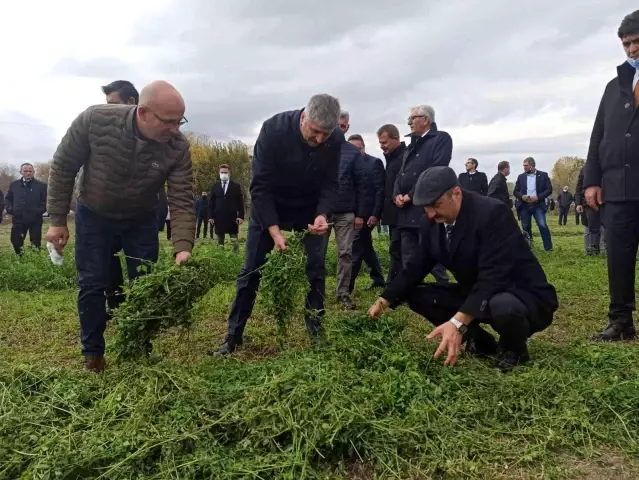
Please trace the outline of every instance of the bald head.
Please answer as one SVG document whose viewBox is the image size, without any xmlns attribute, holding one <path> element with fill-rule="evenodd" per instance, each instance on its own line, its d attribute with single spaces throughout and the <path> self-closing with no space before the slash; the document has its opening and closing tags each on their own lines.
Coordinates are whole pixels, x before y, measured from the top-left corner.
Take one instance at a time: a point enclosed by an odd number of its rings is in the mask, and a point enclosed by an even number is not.
<svg viewBox="0 0 639 480">
<path fill-rule="evenodd" d="M 137 115 L 138 127 L 143 135 L 149 139 L 164 142 L 179 133 L 179 127 L 187 122 L 184 117 L 185 105 L 183 97 L 172 85 L 165 81 L 153 81 L 141 90 Z"/>
</svg>

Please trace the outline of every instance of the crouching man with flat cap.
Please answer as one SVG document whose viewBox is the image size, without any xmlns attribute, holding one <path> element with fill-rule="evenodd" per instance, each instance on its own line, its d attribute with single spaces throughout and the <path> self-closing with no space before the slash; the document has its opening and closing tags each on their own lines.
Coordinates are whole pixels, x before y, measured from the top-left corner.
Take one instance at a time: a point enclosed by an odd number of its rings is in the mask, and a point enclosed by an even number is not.
<svg viewBox="0 0 639 480">
<path fill-rule="evenodd" d="M 427 338 L 441 337 L 441 342 L 435 354 L 436 359 L 446 350 L 447 354 L 445 365 L 452 365 L 456 362 L 462 343 L 466 343 L 466 353 L 482 357 L 496 357 L 494 366 L 504 372 L 529 360 L 527 341 L 531 335 L 548 327 L 558 306 L 556 291 L 548 282 L 541 266 L 529 248 L 509 208 L 500 201 L 461 189 L 454 171 L 448 167 L 434 167 L 421 174 L 416 185 L 413 204 L 423 206 L 426 215 L 421 228 L 419 246 L 406 266 L 388 286 L 368 312 L 375 319 L 387 308 L 393 308 L 406 301 L 413 311 L 422 315 L 437 327 Z M 454 274 L 457 284 L 423 284 L 422 280 L 438 262 Z M 490 333 L 481 328 L 480 323 L 489 323 L 500 336 L 498 344 Z"/>
</svg>

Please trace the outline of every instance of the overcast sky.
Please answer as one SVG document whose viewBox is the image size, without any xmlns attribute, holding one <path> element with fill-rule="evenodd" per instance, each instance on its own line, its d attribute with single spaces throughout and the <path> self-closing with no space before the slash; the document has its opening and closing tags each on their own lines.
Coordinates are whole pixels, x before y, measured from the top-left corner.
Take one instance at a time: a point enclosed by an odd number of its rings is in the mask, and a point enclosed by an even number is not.
<svg viewBox="0 0 639 480">
<path fill-rule="evenodd" d="M 480 169 L 492 173 L 499 160 L 510 160 L 517 174 L 524 157 L 535 156 L 539 167 L 549 171 L 557 158 L 564 155 L 585 156 L 590 130 L 602 91 L 626 57 L 616 33 L 620 20 L 638 6 L 627 0 L 576 0 L 568 3 L 555 0 L 405 0 L 392 9 L 392 2 L 373 0 L 332 1 L 274 0 L 112 0 L 105 2 L 70 0 L 3 1 L 0 28 L 4 70 L 0 78 L 0 163 L 47 162 L 72 119 L 89 105 L 104 102 L 99 86 L 117 79 L 130 80 L 139 88 L 153 79 L 164 79 L 174 84 L 186 98 L 188 129 L 221 141 L 240 139 L 252 145 L 263 121 L 276 112 L 303 107 L 310 94 L 326 92 L 337 96 L 351 115 L 351 133 L 362 133 L 370 153 L 381 157 L 374 132 L 383 123 L 396 123 L 403 134 L 409 132 L 406 121 L 411 105 L 428 103 L 435 107 L 438 127 L 451 133 L 454 143 L 452 166 L 460 172 L 468 155 L 479 159 Z"/>
</svg>

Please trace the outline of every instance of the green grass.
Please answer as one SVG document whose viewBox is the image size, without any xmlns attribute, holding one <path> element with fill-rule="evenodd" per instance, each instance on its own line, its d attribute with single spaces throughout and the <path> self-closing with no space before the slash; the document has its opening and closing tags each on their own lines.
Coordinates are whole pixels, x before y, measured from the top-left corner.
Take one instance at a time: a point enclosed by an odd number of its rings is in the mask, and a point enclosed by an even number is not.
<svg viewBox="0 0 639 480">
<path fill-rule="evenodd" d="M 275 322 L 267 317 L 260 295 L 246 333 L 251 339 L 233 359 L 219 360 L 210 356 L 223 337 L 241 259 L 233 257 L 227 245 L 220 282 L 194 307 L 194 327 L 186 337 L 172 331 L 157 340 L 150 362 L 116 363 L 111 355 L 104 376 L 82 372 L 72 262 L 60 271 L 47 264 L 46 253 L 17 261 L 8 248 L 8 225 L 0 225 L 0 478 L 212 478 L 360 478 L 639 478 L 639 350 L 635 344 L 595 345 L 587 339 L 606 324 L 607 297 L 605 258 L 584 258 L 581 230 L 574 226 L 553 228 L 555 251 L 547 256 L 536 244 L 536 252 L 560 296 L 560 307 L 552 327 L 530 340 L 532 363 L 504 376 L 491 369 L 488 363 L 465 357 L 452 369 L 431 358 L 437 345 L 425 339 L 430 328 L 424 320 L 402 307 L 377 325 L 357 316 L 348 316 L 333 302 L 335 253 L 330 249 L 326 324 L 330 342 L 320 351 L 311 349 L 297 310 L 283 350 L 277 346 Z M 362 273 L 355 298 L 362 314 L 377 294 L 365 289 L 370 281 Z M 196 256 L 219 256 L 209 241 L 198 241 Z M 388 241 L 376 238 L 377 249 L 383 260 Z M 114 326 L 107 329 L 107 343 L 113 340 Z"/>
</svg>

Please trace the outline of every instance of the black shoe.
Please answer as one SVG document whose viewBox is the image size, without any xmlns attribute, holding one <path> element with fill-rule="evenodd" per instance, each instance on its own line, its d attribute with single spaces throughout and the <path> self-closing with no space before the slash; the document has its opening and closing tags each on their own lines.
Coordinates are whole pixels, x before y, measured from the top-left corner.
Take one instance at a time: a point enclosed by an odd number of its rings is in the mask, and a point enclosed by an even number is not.
<svg viewBox="0 0 639 480">
<path fill-rule="evenodd" d="M 634 324 L 625 325 L 611 324 L 602 332 L 595 335 L 591 338 L 593 341 L 612 342 L 632 340 L 636 339 L 636 332 Z"/>
<path fill-rule="evenodd" d="M 238 346 L 242 345 L 242 339 L 237 340 L 233 337 L 227 336 L 224 342 L 217 351 L 213 353 L 213 357 L 222 357 L 231 355 L 235 351 Z"/>
<path fill-rule="evenodd" d="M 522 350 L 511 350 L 503 349 L 499 354 L 493 366 L 498 369 L 503 373 L 507 373 L 515 367 L 528 362 L 530 357 L 526 346 Z"/>
<path fill-rule="evenodd" d="M 346 295 L 344 295 L 338 298 L 338 302 L 342 304 L 345 309 L 350 310 L 355 310 L 356 308 L 355 304 L 351 300 L 350 296 Z"/>
<path fill-rule="evenodd" d="M 477 331 L 471 331 L 466 342 L 465 352 L 472 356 L 480 358 L 491 358 L 496 356 L 498 351 L 498 346 L 497 342 L 492 335 L 479 327 Z"/>
</svg>

